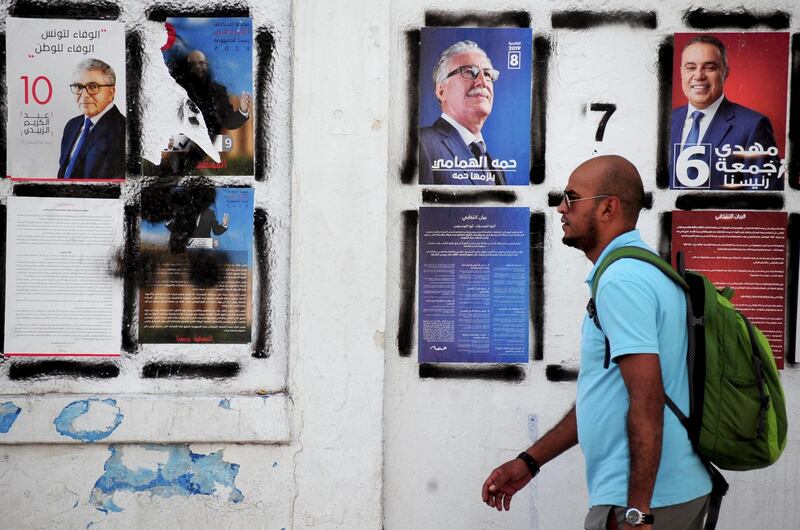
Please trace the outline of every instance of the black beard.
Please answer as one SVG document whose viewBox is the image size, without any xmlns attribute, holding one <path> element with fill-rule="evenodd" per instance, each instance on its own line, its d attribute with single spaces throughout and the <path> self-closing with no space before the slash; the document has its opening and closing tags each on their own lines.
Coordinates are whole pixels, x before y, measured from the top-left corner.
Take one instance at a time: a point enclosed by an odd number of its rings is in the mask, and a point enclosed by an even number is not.
<svg viewBox="0 0 800 530">
<path fill-rule="evenodd" d="M 562 244 L 575 248 L 584 252 L 593 248 L 597 243 L 597 226 L 593 219 L 590 219 L 584 233 L 576 236 L 569 237 L 565 235 L 562 238 Z"/>
</svg>

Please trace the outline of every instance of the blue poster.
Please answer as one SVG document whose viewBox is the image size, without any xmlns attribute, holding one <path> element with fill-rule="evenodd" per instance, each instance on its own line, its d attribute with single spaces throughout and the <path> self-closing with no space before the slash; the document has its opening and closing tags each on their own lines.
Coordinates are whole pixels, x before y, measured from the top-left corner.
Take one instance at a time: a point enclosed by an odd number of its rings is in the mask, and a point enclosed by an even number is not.
<svg viewBox="0 0 800 530">
<path fill-rule="evenodd" d="M 531 154 L 532 30 L 528 28 L 422 28 L 421 37 L 419 151 L 419 185 L 528 185 L 530 176 Z"/>
<path fill-rule="evenodd" d="M 530 242 L 529 223 L 530 213 L 528 208 L 478 207 L 421 207 L 420 212 L 419 235 L 419 297 L 418 328 L 419 362 L 526 363 L 528 359 L 529 329 Z"/>
</svg>

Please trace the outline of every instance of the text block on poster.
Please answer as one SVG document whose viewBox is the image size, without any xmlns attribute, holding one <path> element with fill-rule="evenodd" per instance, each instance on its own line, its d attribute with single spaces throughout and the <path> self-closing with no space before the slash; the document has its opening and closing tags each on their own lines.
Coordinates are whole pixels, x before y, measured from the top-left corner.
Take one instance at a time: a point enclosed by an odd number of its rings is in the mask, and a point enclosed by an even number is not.
<svg viewBox="0 0 800 530">
<path fill-rule="evenodd" d="M 419 278 L 419 362 L 468 362 L 523 363 L 528 361 L 530 259 L 529 208 L 471 207 L 446 208 L 442 207 L 424 207 L 420 209 Z"/>
<path fill-rule="evenodd" d="M 760 328 L 769 341 L 778 367 L 783 369 L 785 330 L 786 239 L 787 213 L 781 212 L 726 211 L 674 211 L 673 215 L 672 234 L 672 255 L 674 263 L 676 253 L 682 250 L 686 257 L 686 267 L 706 275 L 717 287 L 728 286 L 734 289 L 735 293 L 732 300 L 738 309 Z"/>
</svg>

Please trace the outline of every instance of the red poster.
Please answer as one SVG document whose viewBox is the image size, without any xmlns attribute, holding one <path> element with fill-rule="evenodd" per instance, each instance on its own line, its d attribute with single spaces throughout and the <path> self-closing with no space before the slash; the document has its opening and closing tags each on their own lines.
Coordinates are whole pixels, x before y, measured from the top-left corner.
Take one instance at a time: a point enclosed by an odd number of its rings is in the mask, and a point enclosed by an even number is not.
<svg viewBox="0 0 800 530">
<path fill-rule="evenodd" d="M 718 287 L 728 286 L 734 289 L 735 293 L 732 300 L 738 309 L 760 328 L 770 343 L 778 368 L 783 369 L 785 331 L 786 239 L 787 214 L 783 212 L 727 211 L 674 211 L 672 227 L 672 258 L 674 263 L 677 252 L 682 250 L 686 257 L 686 267 L 704 274 Z"/>
</svg>

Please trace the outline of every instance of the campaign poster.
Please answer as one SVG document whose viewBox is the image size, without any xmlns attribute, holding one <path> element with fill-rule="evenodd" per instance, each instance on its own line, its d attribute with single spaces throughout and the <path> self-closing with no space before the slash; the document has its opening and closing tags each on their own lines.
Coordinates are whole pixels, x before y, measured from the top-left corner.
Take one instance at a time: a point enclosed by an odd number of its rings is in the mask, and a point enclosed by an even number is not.
<svg viewBox="0 0 800 530">
<path fill-rule="evenodd" d="M 118 22 L 102 20 L 75 20 L 19 18 L 9 17 L 6 21 L 6 80 L 8 104 L 7 135 L 7 175 L 16 180 L 122 181 L 125 177 L 126 161 L 126 66 L 124 25 Z"/>
<path fill-rule="evenodd" d="M 675 33 L 669 168 L 671 189 L 757 191 L 784 190 L 786 177 L 786 128 L 789 57 L 789 34 L 785 32 L 741 33 L 679 33 Z"/>
<path fill-rule="evenodd" d="M 451 362 L 478 363 L 526 363 L 529 357 L 530 213 L 528 208 L 508 207 L 421 207 L 420 211 L 419 234 L 419 263 L 418 358 L 420 363 Z"/>
<path fill-rule="evenodd" d="M 157 205 L 143 204 L 143 216 L 141 224 L 141 252 L 143 268 L 141 272 L 139 338 L 141 343 L 248 343 L 251 337 L 252 317 L 252 281 L 253 188 L 212 188 L 211 195 L 193 195 L 191 188 L 173 187 L 158 198 L 171 207 L 166 211 Z M 152 196 L 146 189 L 143 193 L 143 202 Z"/>
<path fill-rule="evenodd" d="M 122 279 L 112 272 L 110 264 L 114 262 L 122 245 L 122 205 L 119 199 L 58 198 L 9 196 L 8 201 L 8 242 L 6 255 L 4 351 L 6 356 L 120 356 L 122 316 Z"/>
<path fill-rule="evenodd" d="M 532 34 L 531 28 L 470 28 L 424 27 L 421 32 L 419 140 L 419 185 L 528 185 L 530 176 L 531 152 Z"/>
<path fill-rule="evenodd" d="M 741 312 L 764 333 L 770 344 L 778 368 L 782 369 L 784 364 L 786 285 L 786 256 L 787 212 L 741 211 L 674 211 L 672 229 L 672 254 L 673 264 L 678 251 L 684 251 L 686 267 L 702 273 L 718 287 L 730 287 L 735 291 L 732 301 Z"/>
<path fill-rule="evenodd" d="M 253 94 L 253 43 L 252 18 L 200 18 L 170 17 L 165 21 L 167 40 L 160 50 L 173 81 L 185 91 L 186 97 L 176 114 L 176 128 L 162 148 L 160 164 L 156 165 L 147 160 L 142 161 L 145 175 L 254 175 L 254 126 L 255 118 Z"/>
</svg>

